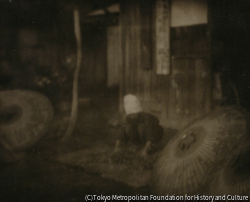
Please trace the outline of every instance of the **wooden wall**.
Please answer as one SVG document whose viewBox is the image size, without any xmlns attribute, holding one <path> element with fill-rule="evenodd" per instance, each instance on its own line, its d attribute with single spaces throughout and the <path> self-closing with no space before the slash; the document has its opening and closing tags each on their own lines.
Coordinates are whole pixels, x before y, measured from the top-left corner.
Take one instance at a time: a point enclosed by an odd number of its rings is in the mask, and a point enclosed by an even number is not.
<svg viewBox="0 0 250 202">
<path fill-rule="evenodd" d="M 158 116 L 164 126 L 176 128 L 180 128 L 186 125 L 199 116 L 209 111 L 211 103 L 211 75 L 209 63 L 209 42 L 207 25 L 199 25 L 174 28 L 170 28 L 170 23 L 164 23 L 169 27 L 163 27 L 166 33 L 166 37 L 171 36 L 171 48 L 170 53 L 166 54 L 170 56 L 170 60 L 165 60 L 170 63 L 170 71 L 162 74 L 157 73 L 157 56 L 158 52 L 156 43 L 159 43 L 157 33 L 156 8 L 155 1 L 145 0 L 125 0 L 121 2 L 121 12 L 120 16 L 122 47 L 122 66 L 120 82 L 120 111 L 122 107 L 123 96 L 130 93 L 136 95 L 141 100 L 144 110 Z M 163 5 L 170 3 L 166 0 L 157 0 Z M 170 20 L 168 15 L 163 13 L 165 20 Z M 165 10 L 170 13 L 170 8 Z"/>
<path fill-rule="evenodd" d="M 248 23 L 250 19 L 249 11 L 250 7 L 250 2 L 242 0 L 236 1 L 231 0 L 225 1 L 210 0 L 209 3 L 211 8 L 210 15 L 210 20 L 212 25 L 211 34 L 211 50 L 212 58 L 211 65 L 214 72 L 218 72 L 221 76 L 220 76 L 222 84 L 222 104 L 226 105 L 231 104 L 239 104 L 250 111 L 250 62 L 249 58 L 250 48 L 250 42 L 249 38 L 250 24 Z M 235 89 L 231 89 L 233 85 Z"/>
<path fill-rule="evenodd" d="M 80 88 L 83 92 L 88 91 L 99 90 L 108 85 L 106 84 L 107 78 L 107 45 L 106 30 L 106 26 L 98 24 L 82 24 L 82 42 L 83 50 L 82 67 L 80 75 Z"/>
<path fill-rule="evenodd" d="M 101 91 L 107 87 L 107 26 L 103 21 L 95 19 L 87 18 L 84 13 L 84 9 L 80 9 L 81 25 L 82 51 L 82 64 L 80 72 L 79 81 L 79 92 L 80 96 L 84 96 L 85 93 L 92 93 L 94 89 L 94 91 Z M 61 51 L 62 60 L 65 61 L 65 65 L 71 72 L 73 76 L 75 68 L 76 60 L 76 41 L 74 31 L 73 17 L 72 12 L 74 11 L 68 10 L 70 11 L 61 12 L 60 14 L 59 23 L 57 23 L 58 28 L 58 36 L 61 46 L 60 53 Z"/>
<path fill-rule="evenodd" d="M 171 28 L 171 68 L 172 72 L 171 81 L 171 85 L 169 93 L 171 102 L 168 113 L 172 120 L 182 120 L 182 124 L 186 125 L 201 115 L 205 113 L 209 112 L 211 104 L 211 72 L 209 62 L 209 45 L 208 47 L 209 40 L 207 36 L 208 30 L 208 25 L 196 25 L 194 26 Z"/>
<path fill-rule="evenodd" d="M 107 86 L 110 87 L 118 87 L 119 85 L 119 72 L 121 69 L 121 35 L 120 26 L 118 25 L 114 26 L 111 26 L 107 27 Z"/>
<path fill-rule="evenodd" d="M 123 96 L 129 93 L 137 95 L 146 107 L 150 109 L 149 105 L 156 104 L 157 107 L 161 102 L 161 94 L 157 92 L 158 86 L 160 86 L 161 80 L 156 78 L 155 70 L 153 65 L 152 56 L 152 37 L 151 33 L 152 25 L 152 15 L 151 10 L 148 10 L 148 5 L 143 5 L 144 3 L 149 5 L 150 1 L 135 1 L 131 0 L 127 1 L 121 1 L 121 18 L 122 48 L 123 63 L 121 77 L 121 86 L 120 90 L 121 109 Z M 152 108 L 156 109 L 155 107 Z"/>
</svg>

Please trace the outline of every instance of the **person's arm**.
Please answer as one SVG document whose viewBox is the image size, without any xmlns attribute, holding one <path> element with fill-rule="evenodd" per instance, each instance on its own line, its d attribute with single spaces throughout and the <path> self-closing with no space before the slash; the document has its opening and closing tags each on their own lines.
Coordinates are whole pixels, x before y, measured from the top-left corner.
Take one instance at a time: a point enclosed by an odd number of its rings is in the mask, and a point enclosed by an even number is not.
<svg viewBox="0 0 250 202">
<path fill-rule="evenodd" d="M 119 152 L 120 151 L 120 147 L 121 141 L 119 140 L 117 140 L 115 145 L 114 152 L 115 153 Z"/>
<path fill-rule="evenodd" d="M 147 141 L 146 145 L 145 146 L 142 150 L 141 153 L 141 157 L 145 157 L 144 158 L 148 156 L 148 152 L 150 151 L 152 143 L 151 141 Z"/>
</svg>

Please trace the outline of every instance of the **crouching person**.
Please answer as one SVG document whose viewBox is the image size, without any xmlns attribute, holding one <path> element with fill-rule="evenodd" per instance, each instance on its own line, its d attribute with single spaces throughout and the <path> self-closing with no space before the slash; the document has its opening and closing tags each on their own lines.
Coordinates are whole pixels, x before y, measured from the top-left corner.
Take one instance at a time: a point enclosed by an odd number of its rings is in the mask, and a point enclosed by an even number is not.
<svg viewBox="0 0 250 202">
<path fill-rule="evenodd" d="M 141 108 L 139 100 L 135 96 L 131 95 L 124 96 L 124 107 L 126 114 L 125 120 L 122 125 L 118 139 L 117 138 L 114 153 L 120 151 L 121 147 L 121 142 L 125 142 L 130 141 L 137 144 L 145 144 L 141 152 L 141 156 L 146 158 L 151 149 L 152 144 L 157 143 L 161 138 L 163 134 L 163 128 L 159 124 L 159 119 L 155 116 L 149 113 L 143 112 Z"/>
</svg>

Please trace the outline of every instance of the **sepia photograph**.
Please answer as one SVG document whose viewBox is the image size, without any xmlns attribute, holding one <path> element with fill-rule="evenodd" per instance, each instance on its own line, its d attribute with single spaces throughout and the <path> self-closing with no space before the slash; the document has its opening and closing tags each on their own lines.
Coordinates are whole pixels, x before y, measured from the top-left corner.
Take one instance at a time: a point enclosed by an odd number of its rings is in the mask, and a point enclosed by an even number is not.
<svg viewBox="0 0 250 202">
<path fill-rule="evenodd" d="M 38 0 L 0 0 L 0 202 L 11 202 L 116 201 L 249 201 L 250 191 L 250 0 Z"/>
</svg>

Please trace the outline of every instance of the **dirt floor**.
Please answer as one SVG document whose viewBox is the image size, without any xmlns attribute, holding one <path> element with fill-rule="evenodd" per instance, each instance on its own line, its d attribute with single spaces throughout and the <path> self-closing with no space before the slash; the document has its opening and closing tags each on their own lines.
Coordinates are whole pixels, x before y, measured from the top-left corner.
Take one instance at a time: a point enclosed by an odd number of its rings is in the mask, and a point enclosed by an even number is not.
<svg viewBox="0 0 250 202">
<path fill-rule="evenodd" d="M 165 129 L 163 140 L 154 148 L 155 152 L 147 159 L 139 159 L 138 154 L 139 148 L 129 144 L 124 146 L 125 152 L 117 156 L 113 156 L 112 153 L 119 127 L 112 127 L 108 125 L 109 120 L 119 117 L 118 110 L 118 94 L 113 92 L 105 92 L 87 96 L 91 100 L 90 104 L 80 106 L 76 128 L 72 137 L 67 141 L 63 143 L 60 141 L 60 135 L 64 134 L 65 126 L 67 122 L 63 113 L 55 116 L 56 120 L 52 123 L 59 126 L 50 130 L 47 136 L 34 147 L 28 150 L 26 157 L 19 161 L 6 165 L 1 165 L 0 180 L 0 201 L 84 201 L 87 194 L 106 195 L 150 195 L 150 172 L 157 157 L 158 150 L 163 147 L 170 138 L 177 131 Z"/>
</svg>

